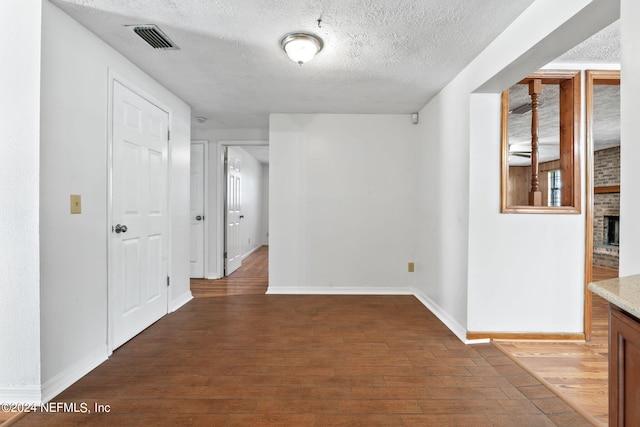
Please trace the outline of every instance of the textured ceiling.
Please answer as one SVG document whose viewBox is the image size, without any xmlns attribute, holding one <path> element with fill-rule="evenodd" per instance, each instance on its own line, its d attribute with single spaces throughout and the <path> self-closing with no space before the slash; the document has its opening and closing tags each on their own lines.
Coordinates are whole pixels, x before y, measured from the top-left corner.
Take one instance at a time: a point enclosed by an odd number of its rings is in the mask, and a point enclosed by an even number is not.
<svg viewBox="0 0 640 427">
<path fill-rule="evenodd" d="M 572 64 L 620 64 L 620 26 L 618 20 L 569 51 L 552 62 L 560 68 L 572 69 Z M 594 89 L 594 107 L 593 130 L 594 149 L 599 150 L 620 145 L 620 91 L 618 86 L 596 85 Z M 539 154 L 541 162 L 559 159 L 559 93 L 556 85 L 544 85 L 540 99 L 542 104 L 539 111 Z M 509 114 L 509 142 L 512 152 L 530 152 L 531 130 L 531 114 Z M 519 106 L 530 102 L 527 85 L 514 85 L 510 90 L 510 110 Z M 509 163 L 513 165 L 522 166 L 530 164 L 530 158 L 518 156 L 510 156 Z"/>
<path fill-rule="evenodd" d="M 594 106 L 593 129 L 594 149 L 599 150 L 620 145 L 620 87 L 612 85 L 595 85 L 594 90 Z M 541 105 L 539 109 L 539 154 L 541 162 L 559 159 L 559 94 L 558 85 L 543 85 L 543 90 L 540 97 Z M 509 135 L 510 153 L 531 153 L 531 111 L 524 114 L 517 114 L 513 113 L 509 115 Z M 528 92 L 528 85 L 519 84 L 513 86 L 510 90 L 510 110 L 531 102 Z M 516 166 L 530 165 L 530 157 L 510 156 L 509 164 Z"/>
<path fill-rule="evenodd" d="M 594 88 L 594 107 L 593 128 L 594 148 L 597 150 L 620 145 L 620 85 L 596 85 Z"/>
<path fill-rule="evenodd" d="M 600 31 L 584 42 L 575 47 L 559 57 L 553 62 L 560 63 L 604 63 L 611 64 L 620 62 L 620 22 L 617 21 Z"/>
<path fill-rule="evenodd" d="M 521 13 L 534 0 L 234 0 L 51 0 L 57 5 L 192 106 L 192 117 L 207 117 L 207 123 L 192 122 L 194 127 L 223 128 L 268 128 L 268 114 L 272 112 L 303 113 L 409 113 L 419 110 Z M 278 43 L 287 32 L 308 31 L 318 34 L 324 40 L 324 49 L 309 63 L 299 66 L 288 59 Z M 132 24 L 157 24 L 168 37 L 179 46 L 181 50 L 157 51 L 152 49 L 124 26 Z"/>
</svg>

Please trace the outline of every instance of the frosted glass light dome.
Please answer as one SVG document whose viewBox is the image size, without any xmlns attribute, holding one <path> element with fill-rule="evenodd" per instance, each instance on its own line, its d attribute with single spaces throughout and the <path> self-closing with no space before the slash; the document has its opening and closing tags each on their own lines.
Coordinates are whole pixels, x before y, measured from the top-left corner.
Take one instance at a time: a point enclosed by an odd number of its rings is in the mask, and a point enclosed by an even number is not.
<svg viewBox="0 0 640 427">
<path fill-rule="evenodd" d="M 289 58 L 300 65 L 301 65 L 311 60 L 323 47 L 322 41 L 316 36 L 308 33 L 292 33 L 286 35 L 281 41 L 281 46 Z"/>
</svg>

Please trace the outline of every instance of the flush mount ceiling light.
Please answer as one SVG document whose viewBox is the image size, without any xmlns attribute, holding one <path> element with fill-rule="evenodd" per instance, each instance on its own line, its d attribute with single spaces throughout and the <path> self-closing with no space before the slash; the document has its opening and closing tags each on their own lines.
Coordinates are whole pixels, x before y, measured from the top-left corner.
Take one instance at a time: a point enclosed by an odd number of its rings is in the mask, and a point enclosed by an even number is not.
<svg viewBox="0 0 640 427">
<path fill-rule="evenodd" d="M 322 40 L 318 37 L 312 34 L 306 33 L 291 33 L 284 36 L 281 41 L 281 46 L 291 60 L 301 65 L 309 61 L 322 49 L 323 45 Z"/>
</svg>

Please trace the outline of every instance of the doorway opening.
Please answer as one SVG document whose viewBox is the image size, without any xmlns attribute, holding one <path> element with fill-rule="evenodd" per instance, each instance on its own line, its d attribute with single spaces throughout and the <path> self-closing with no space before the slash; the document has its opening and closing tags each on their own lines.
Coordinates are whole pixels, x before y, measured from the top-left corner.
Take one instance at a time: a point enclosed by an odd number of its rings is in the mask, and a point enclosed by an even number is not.
<svg viewBox="0 0 640 427">
<path fill-rule="evenodd" d="M 263 141 L 234 142 L 220 142 L 220 149 L 222 153 L 221 178 L 221 208 L 220 215 L 223 219 L 221 233 L 222 240 L 221 263 L 223 273 L 221 277 L 228 277 L 241 266 L 243 261 L 263 246 L 268 246 L 269 200 L 269 145 Z"/>
<path fill-rule="evenodd" d="M 587 289 L 590 282 L 616 277 L 618 273 L 619 246 L 620 174 L 620 72 L 615 70 L 609 71 L 587 70 L 586 75 L 586 125 L 587 141 L 586 201 L 585 278 L 584 323 L 585 337 L 587 341 L 591 340 L 595 313 L 602 304 L 594 304 L 594 295 Z"/>
<path fill-rule="evenodd" d="M 192 265 L 200 268 L 191 269 L 191 279 L 214 280 L 226 277 L 242 264 L 244 259 L 268 244 L 269 164 L 269 150 L 268 141 L 260 140 L 210 142 L 206 140 L 192 141 L 191 173 L 191 253 Z M 229 265 L 229 258 L 233 258 L 234 267 Z M 227 179 L 233 174 L 233 180 Z M 232 219 L 229 214 L 230 210 L 233 215 Z"/>
<path fill-rule="evenodd" d="M 269 250 L 268 246 L 261 246 L 244 260 L 241 267 L 229 276 L 213 280 L 201 279 L 190 279 L 191 291 L 194 298 L 221 297 L 236 295 L 262 295 L 266 294 L 268 286 L 268 262 Z"/>
</svg>

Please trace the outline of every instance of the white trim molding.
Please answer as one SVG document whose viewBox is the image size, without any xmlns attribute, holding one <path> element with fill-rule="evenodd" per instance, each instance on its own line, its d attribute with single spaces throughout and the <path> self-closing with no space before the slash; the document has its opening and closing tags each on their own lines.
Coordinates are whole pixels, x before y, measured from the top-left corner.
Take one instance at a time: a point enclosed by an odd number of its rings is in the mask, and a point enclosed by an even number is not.
<svg viewBox="0 0 640 427">
<path fill-rule="evenodd" d="M 86 375 L 91 371 L 108 359 L 108 351 L 107 346 L 89 355 L 58 374 L 48 381 L 42 386 L 42 402 L 45 403 L 49 401 Z"/>
<path fill-rule="evenodd" d="M 169 310 L 170 313 L 176 311 L 183 306 L 193 299 L 193 295 L 192 295 L 191 291 L 187 291 L 178 297 L 170 301 L 170 305 Z"/>
<path fill-rule="evenodd" d="M 42 393 L 39 386 L 26 386 L 21 386 L 0 388 L 0 402 L 11 404 L 33 404 L 40 405 Z"/>
<path fill-rule="evenodd" d="M 269 285 L 266 294 L 309 295 L 414 295 L 414 290 L 409 288 L 385 287 L 301 287 L 275 286 Z"/>
<path fill-rule="evenodd" d="M 415 290 L 414 295 L 418 300 L 442 322 L 465 344 L 478 344 L 491 342 L 489 339 L 469 340 L 466 338 L 467 330 L 454 319 L 450 316 L 437 304 L 423 293 L 419 291 Z"/>
<path fill-rule="evenodd" d="M 465 344 L 478 344 L 491 342 L 489 339 L 469 340 L 466 338 L 467 330 L 454 319 L 450 316 L 440 307 L 423 293 L 413 288 L 383 287 L 309 287 L 278 286 L 269 285 L 267 294 L 310 295 L 412 295 L 426 307 L 430 311 Z"/>
</svg>

